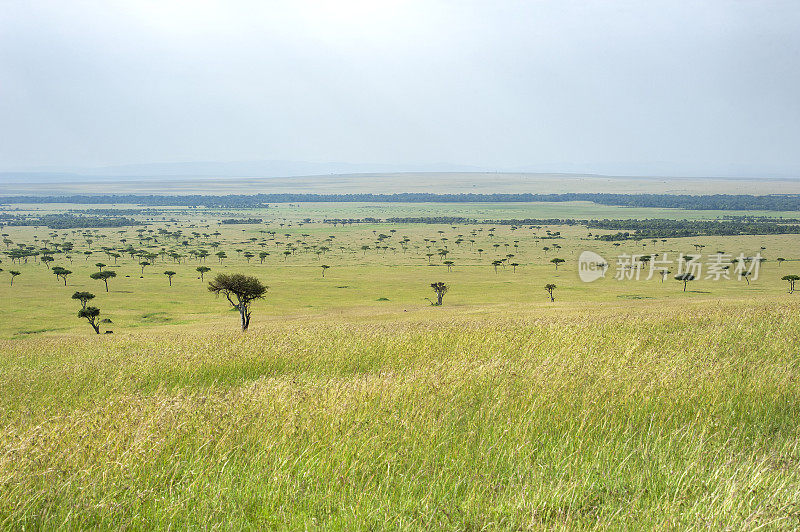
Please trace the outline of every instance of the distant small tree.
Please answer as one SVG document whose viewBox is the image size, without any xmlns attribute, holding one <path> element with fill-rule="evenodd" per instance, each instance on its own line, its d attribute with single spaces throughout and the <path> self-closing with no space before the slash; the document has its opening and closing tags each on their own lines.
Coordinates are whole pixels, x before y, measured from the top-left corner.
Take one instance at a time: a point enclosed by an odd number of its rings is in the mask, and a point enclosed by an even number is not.
<svg viewBox="0 0 800 532">
<path fill-rule="evenodd" d="M 65 287 L 67 285 L 67 277 L 73 272 L 69 270 L 59 266 L 57 266 L 52 268 L 52 273 L 55 274 L 57 279 L 63 279 Z"/>
<path fill-rule="evenodd" d="M 554 291 L 557 287 L 555 284 L 549 283 L 544 286 L 544 287 L 547 292 L 548 292 L 551 302 L 554 302 Z"/>
<path fill-rule="evenodd" d="M 497 271 L 498 266 L 502 265 L 502 261 L 498 259 L 499 260 L 494 260 L 492 263 L 492 265 L 496 274 L 498 273 L 498 269 Z"/>
<path fill-rule="evenodd" d="M 683 291 L 685 292 L 687 287 L 687 283 L 691 281 L 696 280 L 694 274 L 687 272 L 675 275 L 675 279 L 683 282 Z"/>
<path fill-rule="evenodd" d="M 109 270 L 104 271 L 92 273 L 90 276 L 91 279 L 98 280 L 103 280 L 105 285 L 106 292 L 110 291 L 109 290 L 108 285 L 108 280 L 111 278 L 116 277 L 116 272 Z"/>
<path fill-rule="evenodd" d="M 102 271 L 102 268 L 107 266 L 105 265 L 107 264 L 101 263 L 103 262 L 99 262 L 94 265 L 99 268 L 99 271 Z"/>
<path fill-rule="evenodd" d="M 76 291 L 71 297 L 72 299 L 80 301 L 82 308 L 86 308 L 87 303 L 91 300 L 95 298 L 95 295 L 89 292 Z"/>
<path fill-rule="evenodd" d="M 515 273 L 516 269 L 519 265 L 518 263 L 511 263 L 512 269 L 513 267 L 512 273 Z"/>
<path fill-rule="evenodd" d="M 786 259 L 782 257 L 778 257 L 776 260 L 776 262 L 778 262 L 779 267 Z"/>
<path fill-rule="evenodd" d="M 795 289 L 795 285 L 796 281 L 800 280 L 800 276 L 792 274 L 790 275 L 786 275 L 781 278 L 783 280 L 787 281 L 789 284 L 789 288 L 788 293 L 793 293 Z"/>
<path fill-rule="evenodd" d="M 78 317 L 87 319 L 87 320 L 97 334 L 101 334 L 99 329 L 100 325 L 98 318 L 100 313 L 99 309 L 95 307 L 89 306 L 81 309 L 78 313 Z"/>
<path fill-rule="evenodd" d="M 447 266 L 448 272 L 450 272 L 453 265 L 454 265 L 454 261 L 447 260 L 442 263 Z"/>
<path fill-rule="evenodd" d="M 565 262 L 565 260 L 560 258 L 554 258 L 549 261 L 555 265 L 555 269 L 557 270 L 559 265 Z"/>
<path fill-rule="evenodd" d="M 201 277 L 201 282 L 205 281 L 204 280 L 204 274 L 212 269 L 210 267 L 202 266 L 196 268 L 196 271 L 200 273 Z"/>
<path fill-rule="evenodd" d="M 261 263 L 262 265 L 266 257 L 268 257 L 270 254 L 267 252 L 263 251 L 259 253 L 260 264 Z"/>
<path fill-rule="evenodd" d="M 435 282 L 430 285 L 432 289 L 433 289 L 437 296 L 437 302 L 432 305 L 436 306 L 441 306 L 443 302 L 443 298 L 446 293 L 450 288 L 443 282 Z"/>
<path fill-rule="evenodd" d="M 257 278 L 240 274 L 218 274 L 209 284 L 208 290 L 218 295 L 223 294 L 234 308 L 238 310 L 240 314 L 242 331 L 246 331 L 249 326 L 251 314 L 250 307 L 253 300 L 263 298 L 268 288 L 260 282 Z"/>
<path fill-rule="evenodd" d="M 749 286 L 750 281 L 749 280 L 751 273 L 750 271 L 743 271 L 741 274 L 741 276 L 745 279 L 748 286 Z"/>
<path fill-rule="evenodd" d="M 322 273 L 322 275 L 323 279 L 325 275 L 325 271 L 331 267 L 328 265 L 323 265 L 325 264 L 321 265 Z"/>
<path fill-rule="evenodd" d="M 151 263 L 147 261 L 142 261 L 138 264 L 141 266 L 141 274 L 143 275 L 145 267 L 146 267 L 152 264 Z"/>
<path fill-rule="evenodd" d="M 169 286 L 171 286 L 171 282 L 172 278 L 176 273 L 176 272 L 169 270 L 165 271 L 164 270 L 163 274 L 168 277 L 169 282 Z"/>
<path fill-rule="evenodd" d="M 11 276 L 11 284 L 9 285 L 13 286 L 14 279 L 15 277 L 20 275 L 21 273 L 21 272 L 13 270 L 10 270 L 9 272 Z"/>
</svg>

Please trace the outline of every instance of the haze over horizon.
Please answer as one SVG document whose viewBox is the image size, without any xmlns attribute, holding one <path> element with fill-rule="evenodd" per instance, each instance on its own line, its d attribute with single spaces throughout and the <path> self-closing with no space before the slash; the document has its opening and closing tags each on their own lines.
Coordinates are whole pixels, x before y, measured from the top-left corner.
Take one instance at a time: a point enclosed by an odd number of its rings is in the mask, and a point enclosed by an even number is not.
<svg viewBox="0 0 800 532">
<path fill-rule="evenodd" d="M 796 97 L 800 71 L 800 5 L 792 1 L 734 2 L 715 0 L 701 3 L 615 0 L 599 3 L 572 1 L 445 1 L 391 0 L 379 3 L 360 0 L 275 2 L 79 1 L 67 3 L 38 0 L 3 4 L 0 15 L 0 171 L 101 172 L 106 167 L 183 163 L 213 165 L 264 164 L 265 174 L 278 168 L 356 169 L 550 172 L 653 176 L 800 177 L 800 103 Z"/>
</svg>

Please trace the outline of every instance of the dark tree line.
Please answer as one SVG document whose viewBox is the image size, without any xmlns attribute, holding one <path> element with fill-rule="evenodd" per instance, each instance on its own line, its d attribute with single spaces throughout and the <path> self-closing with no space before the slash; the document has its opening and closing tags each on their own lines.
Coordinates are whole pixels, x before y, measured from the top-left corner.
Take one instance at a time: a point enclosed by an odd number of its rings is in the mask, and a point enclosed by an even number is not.
<svg viewBox="0 0 800 532">
<path fill-rule="evenodd" d="M 86 216 L 70 214 L 49 214 L 40 216 L 22 215 L 6 215 L 0 218 L 0 223 L 10 226 L 46 226 L 53 229 L 96 228 L 123 227 L 137 225 L 140 223 L 130 218 L 119 216 Z"/>
<path fill-rule="evenodd" d="M 756 221 L 748 219 L 728 219 L 717 221 L 695 220 L 645 219 L 643 220 L 592 220 L 587 223 L 587 227 L 591 229 L 610 230 L 617 230 L 617 233 L 596 236 L 597 239 L 604 241 L 616 241 L 634 239 L 663 238 L 674 238 L 700 236 L 768 235 L 773 234 L 800 234 L 800 225 L 785 224 L 772 221 Z"/>
<path fill-rule="evenodd" d="M 89 204 L 114 203 L 138 204 L 146 206 L 179 206 L 221 208 L 264 208 L 270 203 L 308 202 L 357 202 L 410 203 L 434 202 L 441 203 L 554 202 L 588 201 L 603 205 L 635 207 L 674 208 L 697 210 L 755 210 L 800 211 L 800 195 L 788 194 L 760 195 L 731 195 L 727 194 L 705 195 L 639 194 L 582 193 L 542 194 L 523 193 L 519 194 L 498 193 L 494 194 L 478 194 L 472 193 L 452 194 L 413 193 L 378 194 L 281 194 L 232 195 L 149 195 L 127 194 L 54 196 L 10 196 L 0 197 L 1 204 L 37 203 L 66 203 Z"/>
</svg>

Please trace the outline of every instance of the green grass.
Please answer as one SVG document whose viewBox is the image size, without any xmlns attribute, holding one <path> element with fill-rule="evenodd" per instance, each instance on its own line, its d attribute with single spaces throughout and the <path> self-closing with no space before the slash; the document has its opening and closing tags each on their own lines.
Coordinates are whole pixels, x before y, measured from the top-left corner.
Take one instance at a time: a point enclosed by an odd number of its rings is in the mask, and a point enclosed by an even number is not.
<svg viewBox="0 0 800 532">
<path fill-rule="evenodd" d="M 216 220 L 231 213 L 171 213 L 147 227 L 159 241 L 139 240 L 134 228 L 97 231 L 88 261 L 79 253 L 90 247 L 80 232 L 4 227 L 13 244 L 68 240 L 76 243 L 72 263 L 61 254 L 54 263 L 73 270 L 66 287 L 39 261 L 1 266 L 0 378 L 0 529 L 421 529 L 472 530 L 513 529 L 797 529 L 800 525 L 800 304 L 780 276 L 800 271 L 798 236 L 701 237 L 615 246 L 590 239 L 582 227 L 551 227 L 565 238 L 544 240 L 545 230 L 499 226 L 491 238 L 487 226 L 359 225 L 343 227 L 296 223 L 323 206 L 270 208 L 267 225 L 218 227 Z M 582 283 L 575 264 L 580 251 L 591 248 L 612 262 L 619 253 L 695 253 L 693 244 L 705 245 L 704 251 L 766 255 L 758 281 L 693 281 L 685 294 L 677 281 L 613 279 Z M 242 334 L 225 298 L 216 299 L 198 278 L 196 259 L 174 264 L 167 256 L 141 272 L 137 258 L 121 257 L 108 293 L 89 277 L 98 261 L 113 265 L 100 246 L 119 247 L 124 239 L 141 249 L 187 251 L 217 240 L 230 257 L 221 264 L 209 256 L 206 281 L 219 272 L 254 274 L 271 287 L 265 300 L 254 303 L 251 330 Z M 76 290 L 90 290 L 114 335 L 95 335 L 69 296 Z M 161 228 L 221 234 L 192 240 L 188 247 L 156 233 Z M 302 247 L 284 261 L 284 241 L 332 247 L 321 257 Z M 450 286 L 442 307 L 431 307 L 429 283 L 442 280 Z M 446 242 L 455 265 L 450 273 L 437 256 L 425 257 Z M 510 253 L 521 266 L 494 271 L 490 261 Z M 238 256 L 237 248 L 271 252 L 264 264 Z M 375 237 L 392 229 L 388 251 L 375 251 Z M 551 304 L 543 285 L 556 283 L 556 302 Z M 23 272 L 9 287 L 7 269 Z M 549 261 L 556 256 L 567 260 L 557 271 Z M 404 253 L 397 242 L 404 235 L 412 241 Z M 164 270 L 177 271 L 170 288 Z M 453 243 L 460 233 L 476 242 Z M 274 241 L 259 232 L 276 230 Z"/>
<path fill-rule="evenodd" d="M 798 526 L 798 419 L 800 408 L 797 305 L 706 305 L 653 309 L 641 302 L 627 316 L 605 310 L 496 315 L 479 322 L 459 312 L 392 323 L 259 325 L 245 335 L 234 332 L 152 333 L 122 337 L 45 338 L 5 341 L 0 362 L 0 416 L 4 426 L 0 440 L 0 523 L 6 528 L 315 528 L 357 529 L 662 528 L 793 528 Z"/>
</svg>

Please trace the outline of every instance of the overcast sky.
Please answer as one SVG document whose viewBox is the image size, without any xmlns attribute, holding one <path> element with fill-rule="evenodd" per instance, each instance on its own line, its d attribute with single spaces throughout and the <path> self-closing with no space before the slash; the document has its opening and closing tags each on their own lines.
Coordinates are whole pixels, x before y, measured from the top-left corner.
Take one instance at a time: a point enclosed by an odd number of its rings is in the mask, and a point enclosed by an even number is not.
<svg viewBox="0 0 800 532">
<path fill-rule="evenodd" d="M 493 168 L 687 175 L 800 175 L 800 3 L 796 0 L 602 0 L 502 1 L 395 0 L 177 1 L 168 0 L 86 1 L 0 0 L 0 168 L 93 166 L 151 162 L 283 160 L 407 164 L 449 163 Z"/>
</svg>

